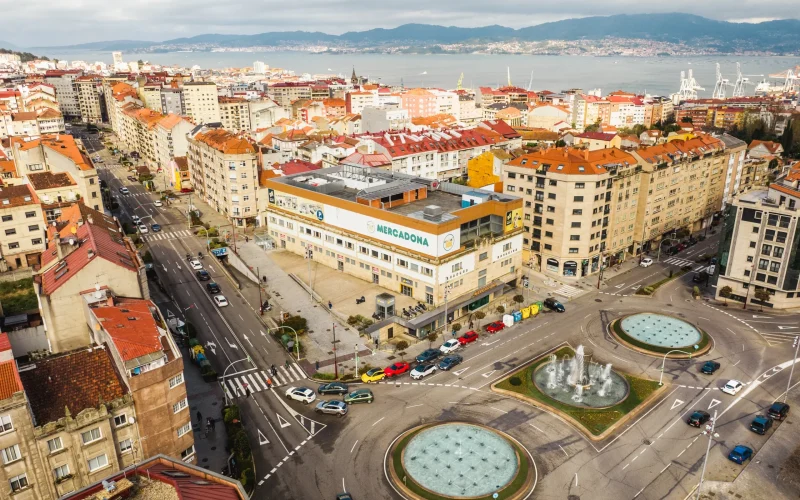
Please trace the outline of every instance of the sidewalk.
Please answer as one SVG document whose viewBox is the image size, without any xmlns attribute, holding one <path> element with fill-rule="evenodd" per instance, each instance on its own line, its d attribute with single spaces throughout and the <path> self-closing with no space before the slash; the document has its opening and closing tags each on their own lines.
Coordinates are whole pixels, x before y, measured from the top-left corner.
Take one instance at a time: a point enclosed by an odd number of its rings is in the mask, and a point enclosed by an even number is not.
<svg viewBox="0 0 800 500">
<path fill-rule="evenodd" d="M 530 291 L 541 296 L 552 296 L 563 302 L 574 299 L 589 293 L 598 291 L 598 274 L 577 278 L 561 277 L 555 278 L 538 271 L 532 270 L 526 267 L 522 274 L 530 277 Z M 639 257 L 635 256 L 616 266 L 610 266 L 603 270 L 599 291 L 604 291 L 608 286 L 607 281 L 631 271 L 639 266 Z"/>
<path fill-rule="evenodd" d="M 228 454 L 225 450 L 226 442 L 225 428 L 222 418 L 223 396 L 222 389 L 218 383 L 206 383 L 201 377 L 199 368 L 192 363 L 187 347 L 181 347 L 184 363 L 184 376 L 191 415 L 192 428 L 194 433 L 195 447 L 198 465 L 217 473 L 221 473 L 223 467 L 227 462 Z M 205 436 L 205 423 L 208 416 L 215 420 L 215 429 Z M 197 414 L 198 410 L 202 416 L 202 424 L 198 425 Z"/>
</svg>

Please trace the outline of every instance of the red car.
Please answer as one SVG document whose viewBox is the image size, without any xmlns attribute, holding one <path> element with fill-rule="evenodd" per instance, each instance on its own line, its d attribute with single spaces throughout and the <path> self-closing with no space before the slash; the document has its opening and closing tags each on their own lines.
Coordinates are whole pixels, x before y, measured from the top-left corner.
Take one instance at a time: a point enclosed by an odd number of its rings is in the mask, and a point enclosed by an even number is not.
<svg viewBox="0 0 800 500">
<path fill-rule="evenodd" d="M 506 327 L 504 323 L 500 321 L 496 321 L 487 325 L 486 329 L 488 333 L 492 333 L 493 334 L 502 330 Z"/>
<path fill-rule="evenodd" d="M 475 341 L 479 338 L 479 335 L 474 331 L 470 331 L 465 333 L 465 334 L 458 338 L 458 341 L 462 346 Z"/>
<path fill-rule="evenodd" d="M 408 371 L 409 371 L 410 367 L 409 363 L 405 362 L 397 362 L 388 367 L 384 369 L 384 373 L 387 378 L 389 378 L 400 375 Z"/>
</svg>

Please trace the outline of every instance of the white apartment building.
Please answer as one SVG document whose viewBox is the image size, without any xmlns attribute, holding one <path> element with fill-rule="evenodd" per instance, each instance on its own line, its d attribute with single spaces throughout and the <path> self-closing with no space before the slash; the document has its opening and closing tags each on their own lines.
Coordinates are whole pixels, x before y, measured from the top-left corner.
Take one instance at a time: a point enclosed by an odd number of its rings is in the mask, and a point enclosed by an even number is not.
<svg viewBox="0 0 800 500">
<path fill-rule="evenodd" d="M 182 89 L 185 112 L 196 125 L 215 123 L 219 123 L 221 120 L 217 89 L 216 83 L 211 82 L 187 82 L 183 84 Z"/>
<path fill-rule="evenodd" d="M 66 117 L 75 118 L 79 118 L 81 115 L 79 96 L 74 84 L 75 80 L 81 76 L 81 70 L 75 70 L 65 71 L 63 70 L 55 70 L 51 71 L 47 71 L 44 78 L 45 83 L 52 85 L 55 89 L 57 98 L 62 114 Z"/>
<path fill-rule="evenodd" d="M 242 98 L 224 97 L 219 97 L 219 103 L 221 122 L 224 128 L 234 132 L 247 131 L 251 130 L 248 100 Z"/>
<path fill-rule="evenodd" d="M 102 82 L 100 78 L 91 76 L 82 76 L 75 79 L 74 86 L 77 96 L 79 105 L 81 121 L 85 123 L 102 123 L 102 105 L 101 101 L 102 91 Z"/>
<path fill-rule="evenodd" d="M 393 104 L 380 107 L 366 106 L 361 110 L 362 122 L 361 131 L 369 133 L 373 132 L 394 131 L 406 129 L 411 126 L 411 122 L 409 118 L 408 110 L 402 109 L 397 105 Z"/>
</svg>

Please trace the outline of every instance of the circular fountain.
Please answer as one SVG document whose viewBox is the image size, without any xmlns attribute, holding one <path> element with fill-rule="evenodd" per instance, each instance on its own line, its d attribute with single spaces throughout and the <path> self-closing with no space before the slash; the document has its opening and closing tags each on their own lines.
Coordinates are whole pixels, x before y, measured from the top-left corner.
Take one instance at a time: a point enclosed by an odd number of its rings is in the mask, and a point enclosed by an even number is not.
<svg viewBox="0 0 800 500">
<path fill-rule="evenodd" d="M 700 344 L 703 334 L 699 329 L 687 322 L 667 315 L 651 313 L 638 313 L 623 318 L 620 322 L 620 326 L 627 335 L 636 341 L 660 349 L 680 349 L 693 350 L 692 346 Z"/>
<path fill-rule="evenodd" d="M 611 362 L 604 365 L 586 359 L 583 345 L 579 345 L 575 351 L 574 357 L 565 356 L 559 360 L 555 354 L 551 354 L 548 362 L 544 363 L 535 370 L 533 377 L 533 381 L 538 389 L 548 396 L 562 403 L 574 406 L 581 406 L 589 408 L 604 408 L 613 406 L 625 399 L 629 392 L 629 386 L 625 378 L 613 371 Z"/>
</svg>

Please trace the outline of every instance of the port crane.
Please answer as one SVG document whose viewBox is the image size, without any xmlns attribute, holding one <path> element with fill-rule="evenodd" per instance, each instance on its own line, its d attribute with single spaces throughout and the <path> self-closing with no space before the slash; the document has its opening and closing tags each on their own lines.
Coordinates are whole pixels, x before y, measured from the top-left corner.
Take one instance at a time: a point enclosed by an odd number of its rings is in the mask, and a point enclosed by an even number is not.
<svg viewBox="0 0 800 500">
<path fill-rule="evenodd" d="M 784 72 L 775 74 L 769 74 L 769 78 L 780 79 L 784 80 L 782 87 L 778 87 L 778 91 L 785 93 L 792 92 L 794 88 L 800 81 L 800 74 L 796 73 L 791 69 Z"/>
<path fill-rule="evenodd" d="M 763 74 L 759 75 L 743 75 L 741 71 L 741 66 L 739 62 L 736 63 L 737 73 L 737 79 L 734 85 L 734 88 L 732 93 L 732 97 L 736 98 L 745 96 L 745 85 L 756 85 L 755 83 L 750 81 L 749 77 L 763 77 Z"/>
<path fill-rule="evenodd" d="M 729 79 L 723 77 L 722 72 L 721 74 L 720 64 L 716 62 L 716 80 L 715 87 L 712 94 L 713 99 L 726 99 L 726 88 L 731 86 Z"/>
<path fill-rule="evenodd" d="M 510 67 L 507 67 L 507 85 L 508 87 L 512 87 L 512 83 L 510 73 Z"/>
<path fill-rule="evenodd" d="M 693 70 L 689 69 L 688 72 L 688 77 L 686 71 L 681 71 L 681 79 L 679 91 L 675 94 L 679 101 L 692 100 L 697 99 L 697 90 L 705 90 L 704 88 L 699 86 L 693 75 Z"/>
</svg>

